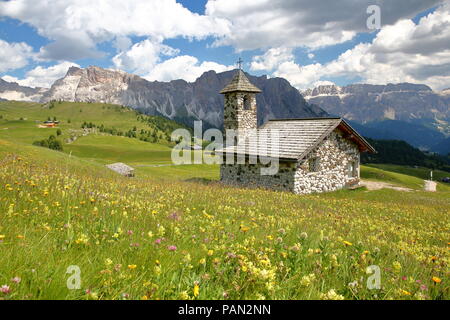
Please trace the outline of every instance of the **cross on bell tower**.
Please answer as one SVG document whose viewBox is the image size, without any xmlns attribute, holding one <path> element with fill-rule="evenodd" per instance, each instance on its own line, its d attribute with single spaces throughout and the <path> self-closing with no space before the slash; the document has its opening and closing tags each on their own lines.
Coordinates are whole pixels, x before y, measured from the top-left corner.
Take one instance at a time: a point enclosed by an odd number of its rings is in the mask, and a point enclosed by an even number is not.
<svg viewBox="0 0 450 320">
<path fill-rule="evenodd" d="M 242 61 L 241 56 L 237 62 L 237 65 L 239 70 L 242 70 L 242 66 L 243 60 Z"/>
</svg>

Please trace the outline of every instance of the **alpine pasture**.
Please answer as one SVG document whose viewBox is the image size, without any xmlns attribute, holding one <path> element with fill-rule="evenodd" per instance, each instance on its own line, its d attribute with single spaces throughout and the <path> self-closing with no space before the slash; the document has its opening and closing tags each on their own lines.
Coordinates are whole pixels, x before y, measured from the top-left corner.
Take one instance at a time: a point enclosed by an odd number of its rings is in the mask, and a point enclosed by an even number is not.
<svg viewBox="0 0 450 320">
<path fill-rule="evenodd" d="M 166 136 L 177 124 L 157 118 L 142 116 L 129 109 L 113 105 L 57 102 L 52 107 L 29 103 L 0 102 L 0 299 L 449 299 L 449 228 L 450 188 L 440 182 L 436 193 L 422 192 L 425 169 L 378 165 L 362 167 L 362 179 L 383 181 L 413 189 L 409 193 L 387 189 L 368 191 L 363 188 L 316 195 L 301 196 L 288 193 L 226 187 L 218 182 L 219 173 L 217 165 L 170 165 L 171 144 Z M 119 161 L 136 167 L 136 178 L 125 178 L 107 169 L 105 164 Z M 45 139 L 54 134 L 64 144 L 62 152 L 32 145 L 33 141 Z M 79 289 L 68 289 L 69 266 L 78 266 L 81 280 Z M 378 266 L 380 273 L 380 288 L 368 288 L 373 273 L 367 271 L 369 266 Z M 121 135 L 81 128 L 85 122 L 124 132 Z M 39 128 L 36 121 L 44 121 L 55 116 L 60 122 L 59 128 Z M 77 139 L 69 143 L 65 142 L 75 134 Z"/>
</svg>

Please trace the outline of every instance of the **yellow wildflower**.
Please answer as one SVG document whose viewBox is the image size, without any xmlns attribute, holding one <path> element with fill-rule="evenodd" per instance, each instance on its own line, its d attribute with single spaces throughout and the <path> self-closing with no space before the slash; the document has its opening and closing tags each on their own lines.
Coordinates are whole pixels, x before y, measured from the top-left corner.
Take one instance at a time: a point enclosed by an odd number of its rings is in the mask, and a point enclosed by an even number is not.
<svg viewBox="0 0 450 320">
<path fill-rule="evenodd" d="M 432 280 L 433 282 L 437 283 L 441 283 L 442 280 L 438 277 L 434 276 L 433 275 Z"/>
<path fill-rule="evenodd" d="M 187 300 L 189 299 L 189 295 L 188 295 L 187 291 L 182 291 L 179 296 L 180 300 Z"/>
<path fill-rule="evenodd" d="M 197 284 L 195 284 L 193 289 L 193 293 L 194 297 L 198 297 L 199 293 L 199 285 Z"/>
<path fill-rule="evenodd" d="M 399 263 L 401 262 L 395 261 L 394 261 L 392 265 L 395 272 L 400 272 L 400 271 L 402 268 L 401 264 Z"/>
<path fill-rule="evenodd" d="M 401 294 L 411 296 L 411 292 L 401 289 L 400 288 L 400 292 Z"/>
<path fill-rule="evenodd" d="M 334 289 L 331 289 L 325 294 L 322 293 L 320 296 L 321 299 L 324 300 L 344 300 L 344 296 L 337 294 Z"/>
<path fill-rule="evenodd" d="M 240 231 L 244 232 L 244 233 L 250 230 L 250 228 L 248 227 L 246 227 L 242 225 L 240 227 Z"/>
</svg>

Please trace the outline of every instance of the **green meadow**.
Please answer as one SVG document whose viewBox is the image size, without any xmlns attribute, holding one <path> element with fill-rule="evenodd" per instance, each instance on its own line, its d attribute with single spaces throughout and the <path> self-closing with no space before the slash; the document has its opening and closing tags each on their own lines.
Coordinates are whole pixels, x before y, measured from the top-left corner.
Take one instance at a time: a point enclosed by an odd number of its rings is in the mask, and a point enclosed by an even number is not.
<svg viewBox="0 0 450 320">
<path fill-rule="evenodd" d="M 303 196 L 260 189 L 243 189 L 220 185 L 218 165 L 171 165 L 170 159 L 172 143 L 163 138 L 156 142 L 148 142 L 132 137 L 112 135 L 93 130 L 70 143 L 64 142 L 87 121 L 128 132 L 154 131 L 163 136 L 178 125 L 160 120 L 144 121 L 132 110 L 114 105 L 56 102 L 52 108 L 32 103 L 0 102 L 0 275 L 0 299 L 327 299 L 359 299 L 448 299 L 449 229 L 450 188 L 440 182 L 436 193 L 423 192 L 423 181 L 429 171 L 423 168 L 411 168 L 389 165 L 361 166 L 362 179 L 384 182 L 413 189 L 409 193 L 387 189 L 369 191 L 364 188 Z M 60 121 L 62 152 L 34 146 L 33 142 L 57 134 L 56 129 L 38 128 L 38 122 L 55 117 Z M 105 168 L 105 164 L 121 161 L 136 168 L 136 178 L 125 178 Z M 377 271 L 380 286 L 373 287 Z M 435 177 L 445 176 L 445 172 L 435 172 Z"/>
</svg>

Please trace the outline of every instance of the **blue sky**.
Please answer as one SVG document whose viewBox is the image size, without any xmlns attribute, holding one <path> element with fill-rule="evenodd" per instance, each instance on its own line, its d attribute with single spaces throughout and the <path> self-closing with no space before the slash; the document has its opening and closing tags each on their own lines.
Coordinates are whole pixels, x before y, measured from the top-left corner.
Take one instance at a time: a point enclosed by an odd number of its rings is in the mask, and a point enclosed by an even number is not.
<svg viewBox="0 0 450 320">
<path fill-rule="evenodd" d="M 211 69 L 218 72 L 233 69 L 239 56 L 245 61 L 244 70 L 252 74 L 284 77 L 300 90 L 322 84 L 344 85 L 357 82 L 378 83 L 401 82 L 425 83 L 437 90 L 450 87 L 450 79 L 446 72 L 450 67 L 450 48 L 443 46 L 443 42 L 450 43 L 450 12 L 448 2 L 437 0 L 390 0 L 361 1 L 345 0 L 340 1 L 272 0 L 239 1 L 233 0 L 167 0 L 163 1 L 143 0 L 129 0 L 125 6 L 122 1 L 112 0 L 105 5 L 95 0 L 40 1 L 22 0 L 0 1 L 0 76 L 5 80 L 31 86 L 50 86 L 53 81 L 63 76 L 70 65 L 85 67 L 92 65 L 135 73 L 149 80 L 169 81 L 180 77 L 191 82 L 202 73 Z M 369 30 L 365 21 L 372 15 L 366 12 L 367 6 L 376 3 L 380 10 L 380 30 Z M 428 43 L 424 48 L 424 37 Z"/>
</svg>

